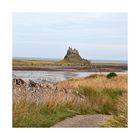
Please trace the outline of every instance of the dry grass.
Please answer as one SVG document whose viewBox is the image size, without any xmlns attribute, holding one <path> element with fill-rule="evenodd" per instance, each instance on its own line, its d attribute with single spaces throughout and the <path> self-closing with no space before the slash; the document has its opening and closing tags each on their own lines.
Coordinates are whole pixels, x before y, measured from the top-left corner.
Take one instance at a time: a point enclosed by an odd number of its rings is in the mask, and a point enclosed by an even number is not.
<svg viewBox="0 0 140 140">
<path fill-rule="evenodd" d="M 82 62 L 77 61 L 77 63 L 75 62 L 71 62 L 64 60 L 58 60 L 60 61 L 56 60 L 20 60 L 14 59 L 13 62 L 13 66 L 45 66 L 43 65 L 52 66 L 86 66 L 87 64 L 87 67 L 90 63 L 83 62 L 81 61 Z"/>
<path fill-rule="evenodd" d="M 120 75 L 116 77 L 110 79 L 106 78 L 107 77 L 103 75 L 99 75 L 93 76 L 93 79 L 91 76 L 88 78 L 83 78 L 76 80 L 72 79 L 74 80 L 72 80 L 65 81 L 58 83 L 58 87 L 63 88 L 78 88 L 80 86 L 85 86 L 91 88 L 97 89 L 102 88 L 116 88 L 124 90 L 128 91 L 127 90 L 127 74 L 124 74 Z"/>
<path fill-rule="evenodd" d="M 38 66 L 51 65 L 56 65 L 54 64 L 58 61 L 46 60 L 13 60 L 13 65 L 16 66 Z"/>
<path fill-rule="evenodd" d="M 128 100 L 127 93 L 124 93 L 123 96 L 120 97 L 117 103 L 117 116 L 114 116 L 114 119 L 116 122 L 117 123 L 113 126 L 117 127 L 115 126 L 124 127 L 128 127 L 128 121 L 127 123 L 128 117 L 128 101 L 127 103 Z"/>
<path fill-rule="evenodd" d="M 103 126 L 104 127 L 124 127 L 124 128 L 128 127 L 128 104 L 127 99 L 128 101 L 127 93 L 124 93 L 123 95 L 119 97 L 118 102 L 116 104 L 117 111 L 115 115 L 113 115 L 111 119 L 106 122 Z"/>
<path fill-rule="evenodd" d="M 13 92 L 13 127 L 48 127 L 65 118 L 71 116 L 78 114 L 93 114 L 97 113 L 108 114 L 114 114 L 114 120 L 121 121 L 120 125 L 116 125 L 116 127 L 122 125 L 120 126 L 124 127 L 127 121 L 126 113 L 127 109 L 127 100 L 126 96 L 127 90 L 127 75 L 120 75 L 116 77 L 109 79 L 102 75 L 96 75 L 84 78 L 69 80 L 57 83 L 56 85 L 60 92 L 56 93 L 37 94 L 32 93 L 32 94 L 26 92 L 25 90 L 23 94 L 23 90 L 17 93 Z M 110 125 L 111 127 L 111 122 Z"/>
</svg>

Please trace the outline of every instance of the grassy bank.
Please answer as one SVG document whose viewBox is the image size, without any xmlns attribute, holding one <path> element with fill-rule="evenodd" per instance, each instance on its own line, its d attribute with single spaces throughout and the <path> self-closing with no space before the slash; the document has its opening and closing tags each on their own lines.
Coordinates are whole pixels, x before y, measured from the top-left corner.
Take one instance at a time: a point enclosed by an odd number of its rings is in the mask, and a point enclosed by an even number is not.
<svg viewBox="0 0 140 140">
<path fill-rule="evenodd" d="M 58 60 L 60 61 L 56 60 L 58 61 L 54 60 L 22 60 L 14 59 L 13 62 L 13 66 L 46 66 L 44 65 L 49 66 L 86 66 L 91 64 L 86 62 L 80 61 L 76 61 L 78 62 L 73 61 L 75 62 L 64 60 Z"/>
<path fill-rule="evenodd" d="M 94 63 L 94 61 L 90 63 L 85 62 L 85 63 L 81 61 L 82 62 L 78 61 L 77 62 L 73 61 L 75 62 L 64 60 L 35 60 L 21 59 L 22 60 L 17 59 L 13 59 L 13 66 L 46 66 L 44 65 L 49 66 L 89 66 L 93 64 L 95 64 L 97 66 L 107 65 L 108 66 L 125 66 L 128 64 L 126 63 L 115 63 L 111 62 L 113 63 L 107 62 L 97 62 L 95 61 Z"/>
<path fill-rule="evenodd" d="M 40 101 L 36 102 L 29 101 L 26 100 L 29 93 L 24 93 L 24 96 L 19 100 L 15 98 L 12 99 L 14 99 L 13 104 L 13 127 L 49 127 L 53 125 L 57 122 L 66 118 L 69 117 L 73 116 L 77 114 L 99 114 L 97 113 L 104 114 L 110 114 L 114 116 L 114 120 L 113 120 L 115 123 L 115 116 L 117 120 L 118 118 L 118 124 L 114 125 L 110 124 L 114 122 L 111 122 L 107 127 L 111 126 L 118 127 L 122 127 L 126 126 L 127 121 L 127 117 L 125 116 L 123 121 L 119 118 L 121 114 L 125 113 L 125 110 L 127 110 L 127 106 L 121 106 L 121 103 L 124 102 L 127 104 L 127 99 L 126 95 L 127 91 L 127 75 L 120 75 L 116 77 L 112 78 L 106 78 L 105 76 L 101 75 L 93 75 L 88 77 L 75 80 L 75 79 L 65 81 L 57 83 L 57 88 L 62 89 L 62 92 L 55 94 L 56 93 L 46 94 Z M 18 94 L 22 94 L 21 92 Z"/>
<path fill-rule="evenodd" d="M 37 66 L 50 65 L 54 65 L 58 62 L 57 61 L 45 60 L 18 60 L 14 59 L 13 62 L 13 66 Z"/>
</svg>

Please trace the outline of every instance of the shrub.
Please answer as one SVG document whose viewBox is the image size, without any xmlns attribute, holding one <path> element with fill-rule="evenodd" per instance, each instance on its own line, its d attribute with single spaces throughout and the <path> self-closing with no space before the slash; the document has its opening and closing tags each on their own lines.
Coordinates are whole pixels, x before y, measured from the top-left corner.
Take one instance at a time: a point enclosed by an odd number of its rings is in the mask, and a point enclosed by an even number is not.
<svg viewBox="0 0 140 140">
<path fill-rule="evenodd" d="M 107 78 L 111 78 L 116 76 L 118 75 L 114 72 L 110 72 L 112 73 L 107 74 Z"/>
</svg>

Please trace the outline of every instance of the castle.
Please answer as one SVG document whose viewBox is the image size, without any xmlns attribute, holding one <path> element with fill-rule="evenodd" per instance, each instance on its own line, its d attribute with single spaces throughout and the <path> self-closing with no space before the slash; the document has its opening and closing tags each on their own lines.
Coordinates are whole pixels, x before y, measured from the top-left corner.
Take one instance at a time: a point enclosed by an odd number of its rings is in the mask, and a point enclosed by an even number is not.
<svg viewBox="0 0 140 140">
<path fill-rule="evenodd" d="M 91 63 L 87 60 L 82 58 L 79 53 L 77 49 L 69 47 L 65 56 L 64 59 L 66 62 L 75 64 L 80 65 L 88 65 Z"/>
<path fill-rule="evenodd" d="M 82 59 L 80 55 L 79 54 L 78 49 L 77 51 L 74 47 L 74 49 L 70 47 L 69 47 L 67 51 L 67 53 L 64 58 L 65 59 L 71 59 L 75 57 L 80 60 L 81 59 Z"/>
<path fill-rule="evenodd" d="M 74 49 L 70 47 L 69 46 L 68 52 L 72 53 L 79 54 L 78 49 L 77 51 L 74 47 Z"/>
</svg>

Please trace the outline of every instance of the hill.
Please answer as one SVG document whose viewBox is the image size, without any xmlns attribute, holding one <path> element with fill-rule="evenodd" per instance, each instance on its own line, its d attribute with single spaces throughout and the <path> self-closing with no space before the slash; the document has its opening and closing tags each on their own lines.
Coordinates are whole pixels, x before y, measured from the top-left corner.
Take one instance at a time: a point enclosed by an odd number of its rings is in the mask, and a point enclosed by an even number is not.
<svg viewBox="0 0 140 140">
<path fill-rule="evenodd" d="M 69 47 L 67 51 L 66 55 L 65 55 L 63 60 L 59 61 L 60 64 L 67 65 L 82 65 L 80 66 L 90 65 L 91 64 L 90 61 L 86 60 L 88 59 L 83 59 L 80 55 L 77 49 L 74 48 L 74 49 L 70 47 Z"/>
</svg>

